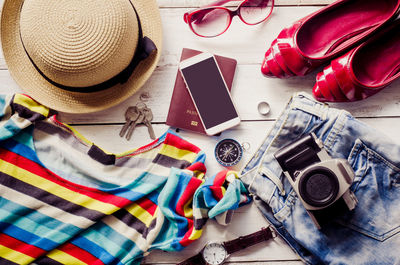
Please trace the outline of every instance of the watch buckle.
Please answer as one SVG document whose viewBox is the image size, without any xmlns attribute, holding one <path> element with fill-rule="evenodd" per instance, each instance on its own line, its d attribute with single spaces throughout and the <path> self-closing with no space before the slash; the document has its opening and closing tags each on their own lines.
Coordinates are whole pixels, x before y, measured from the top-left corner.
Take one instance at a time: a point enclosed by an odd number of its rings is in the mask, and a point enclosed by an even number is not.
<svg viewBox="0 0 400 265">
<path fill-rule="evenodd" d="M 269 225 L 268 228 L 271 232 L 272 236 L 272 239 L 276 238 L 277 236 L 276 230 L 271 226 L 273 225 Z"/>
</svg>

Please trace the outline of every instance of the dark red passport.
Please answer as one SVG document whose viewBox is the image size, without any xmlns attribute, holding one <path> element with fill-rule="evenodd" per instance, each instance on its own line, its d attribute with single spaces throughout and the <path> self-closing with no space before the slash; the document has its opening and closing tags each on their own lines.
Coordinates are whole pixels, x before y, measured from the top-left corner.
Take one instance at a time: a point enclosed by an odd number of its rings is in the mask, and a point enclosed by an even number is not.
<svg viewBox="0 0 400 265">
<path fill-rule="evenodd" d="M 178 68 L 176 79 L 166 122 L 167 125 L 181 129 L 206 134 L 194 104 L 185 84 L 180 72 Z M 215 55 L 214 55 L 225 81 L 229 90 L 231 90 L 235 72 L 237 63 L 236 59 Z M 180 60 L 181 61 L 202 53 L 201 51 L 185 48 L 183 48 Z"/>
</svg>

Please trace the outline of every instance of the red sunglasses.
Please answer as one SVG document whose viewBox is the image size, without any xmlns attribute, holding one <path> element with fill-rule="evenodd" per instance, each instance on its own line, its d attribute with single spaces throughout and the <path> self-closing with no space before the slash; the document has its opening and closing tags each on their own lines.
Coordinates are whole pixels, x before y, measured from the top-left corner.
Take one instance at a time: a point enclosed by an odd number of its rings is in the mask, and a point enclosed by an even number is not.
<svg viewBox="0 0 400 265">
<path fill-rule="evenodd" d="M 184 15 L 184 20 L 195 34 L 201 37 L 214 37 L 223 34 L 229 27 L 232 21 L 232 18 L 237 15 L 246 25 L 255 25 L 267 20 L 272 12 L 274 5 L 274 0 L 243 0 L 234 11 L 220 5 L 222 5 L 233 1 L 237 2 L 239 0 L 220 0 L 215 3 L 186 13 Z"/>
</svg>

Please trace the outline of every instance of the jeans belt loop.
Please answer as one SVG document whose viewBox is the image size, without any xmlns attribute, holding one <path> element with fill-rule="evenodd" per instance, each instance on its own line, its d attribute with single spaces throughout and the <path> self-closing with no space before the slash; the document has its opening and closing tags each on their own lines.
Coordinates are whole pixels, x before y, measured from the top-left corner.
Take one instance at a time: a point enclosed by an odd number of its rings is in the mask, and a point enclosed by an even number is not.
<svg viewBox="0 0 400 265">
<path fill-rule="evenodd" d="M 260 171 L 260 173 L 261 173 L 269 179 L 275 184 L 278 189 L 281 196 L 285 196 L 285 192 L 282 181 L 274 174 L 268 169 L 266 167 L 262 167 Z"/>
</svg>

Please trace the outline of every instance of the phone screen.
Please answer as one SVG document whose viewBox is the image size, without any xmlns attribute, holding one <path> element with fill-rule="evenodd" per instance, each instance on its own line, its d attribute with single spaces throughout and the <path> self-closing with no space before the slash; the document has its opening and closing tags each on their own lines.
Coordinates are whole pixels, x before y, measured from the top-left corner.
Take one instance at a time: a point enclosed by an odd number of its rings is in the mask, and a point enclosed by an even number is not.
<svg viewBox="0 0 400 265">
<path fill-rule="evenodd" d="M 208 129 L 225 122 L 238 117 L 237 113 L 223 79 L 214 58 L 212 57 L 181 69 L 188 88 L 191 94 L 206 129 Z"/>
</svg>

